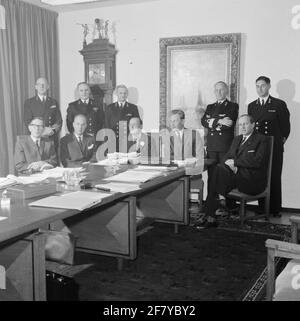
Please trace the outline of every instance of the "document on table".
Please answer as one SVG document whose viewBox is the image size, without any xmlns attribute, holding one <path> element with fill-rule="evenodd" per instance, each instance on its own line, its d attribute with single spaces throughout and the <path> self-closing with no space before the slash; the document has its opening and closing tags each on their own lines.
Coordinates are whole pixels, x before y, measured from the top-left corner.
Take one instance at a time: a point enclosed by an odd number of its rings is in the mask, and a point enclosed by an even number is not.
<svg viewBox="0 0 300 321">
<path fill-rule="evenodd" d="M 163 172 L 175 170 L 179 167 L 172 166 L 174 167 L 162 166 L 154 166 L 148 165 L 150 166 L 142 165 L 138 165 L 137 167 L 132 170 L 137 171 L 148 171 Z"/>
<path fill-rule="evenodd" d="M 47 178 L 43 176 L 19 176 L 17 177 L 13 175 L 8 175 L 7 177 L 11 179 L 16 181 L 17 184 L 28 184 L 39 183 L 45 180 Z"/>
<path fill-rule="evenodd" d="M 91 207 L 99 203 L 105 198 L 111 195 L 111 194 L 104 193 L 98 192 L 76 191 L 77 192 L 73 192 L 61 195 L 57 195 L 44 198 L 34 202 L 30 203 L 29 206 L 49 207 L 53 208 L 72 209 L 83 210 Z"/>
<path fill-rule="evenodd" d="M 118 193 L 118 192 L 122 193 L 126 193 L 138 190 L 140 189 L 139 185 L 137 184 L 122 183 L 118 182 L 119 183 L 113 182 L 108 182 L 110 183 L 102 184 L 98 184 L 94 186 L 99 189 L 108 190 L 114 193 Z"/>
<path fill-rule="evenodd" d="M 0 177 L 0 189 L 3 189 L 14 185 L 17 184 L 16 180 L 11 178 L 5 177 Z"/>
<path fill-rule="evenodd" d="M 7 219 L 9 217 L 6 217 L 0 216 L 0 221 Z"/>
<path fill-rule="evenodd" d="M 158 171 L 159 172 L 147 171 L 139 171 L 129 170 L 118 174 L 104 179 L 104 181 L 115 181 L 129 183 L 134 183 L 139 184 L 144 183 L 146 182 L 162 175 L 162 173 Z"/>
</svg>

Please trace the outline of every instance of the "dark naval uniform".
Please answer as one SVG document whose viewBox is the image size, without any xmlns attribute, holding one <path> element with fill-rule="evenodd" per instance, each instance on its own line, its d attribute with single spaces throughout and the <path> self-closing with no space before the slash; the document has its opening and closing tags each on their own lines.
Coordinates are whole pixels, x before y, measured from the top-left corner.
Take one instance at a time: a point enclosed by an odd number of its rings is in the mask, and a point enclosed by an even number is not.
<svg viewBox="0 0 300 321">
<path fill-rule="evenodd" d="M 119 143 L 120 139 L 124 138 L 124 143 L 127 142 L 127 137 L 129 132 L 128 129 L 128 124 L 131 118 L 140 117 L 137 106 L 133 104 L 126 102 L 123 107 L 120 107 L 118 102 L 108 105 L 105 110 L 105 127 L 113 130 L 116 136 L 116 151 L 119 151 Z M 127 149 L 124 147 L 126 153 Z"/>
<path fill-rule="evenodd" d="M 73 126 L 74 117 L 79 114 L 85 115 L 87 119 L 87 124 L 86 133 L 92 136 L 96 137 L 98 131 L 103 128 L 104 124 L 104 115 L 102 107 L 98 106 L 94 100 L 90 98 L 88 104 L 85 103 L 80 99 L 70 103 L 67 109 L 67 127 L 69 132 L 71 133 L 74 131 Z"/>
<path fill-rule="evenodd" d="M 208 105 L 204 114 L 201 120 L 203 126 L 208 129 L 207 138 L 207 157 L 210 159 L 215 159 L 219 164 L 222 160 L 222 159 L 231 146 L 232 141 L 234 137 L 234 131 L 236 120 L 237 120 L 239 107 L 238 104 L 225 99 L 221 104 L 217 102 L 213 104 Z M 231 127 L 226 126 L 217 124 L 219 120 L 224 118 L 229 117 L 233 122 Z M 209 189 L 210 182 L 216 165 L 209 167 L 208 172 L 208 187 Z M 215 119 L 213 122 L 211 127 L 209 127 L 209 122 L 211 119 Z"/>
<path fill-rule="evenodd" d="M 283 163 L 284 139 L 286 140 L 290 133 L 290 114 L 285 102 L 277 98 L 269 96 L 263 107 L 258 99 L 252 102 L 248 106 L 248 114 L 254 118 L 255 124 L 255 131 L 264 135 L 273 136 L 274 138 L 274 142 L 272 166 L 271 185 L 270 208 L 271 213 L 276 214 L 280 212 L 282 203 L 281 180 L 282 167 Z"/>
<path fill-rule="evenodd" d="M 27 128 L 27 133 L 29 133 L 28 126 L 32 119 L 36 117 L 41 117 L 44 121 L 44 125 L 47 127 L 51 127 L 54 125 L 58 125 L 57 129 L 53 129 L 55 133 L 48 139 L 53 140 L 57 149 L 58 143 L 58 135 L 60 131 L 62 124 L 62 119 L 60 109 L 58 104 L 56 100 L 50 97 L 46 96 L 46 101 L 42 102 L 37 94 L 35 97 L 30 98 L 25 101 L 24 108 L 24 121 Z"/>
</svg>

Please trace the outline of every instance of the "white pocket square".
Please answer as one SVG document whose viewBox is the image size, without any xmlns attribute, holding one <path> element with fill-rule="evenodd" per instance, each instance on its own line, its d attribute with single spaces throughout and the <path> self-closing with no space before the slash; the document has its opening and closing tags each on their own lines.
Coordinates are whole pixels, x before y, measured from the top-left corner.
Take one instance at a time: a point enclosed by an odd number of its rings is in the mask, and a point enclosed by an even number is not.
<svg viewBox="0 0 300 321">
<path fill-rule="evenodd" d="M 91 145 L 87 147 L 88 149 L 89 150 L 93 148 L 94 146 L 94 144 Z"/>
<path fill-rule="evenodd" d="M 250 150 L 248 151 L 249 153 L 252 152 L 252 153 L 256 151 L 254 150 Z"/>
<path fill-rule="evenodd" d="M 51 110 L 53 108 L 56 108 L 56 105 L 54 105 L 50 106 Z"/>
</svg>

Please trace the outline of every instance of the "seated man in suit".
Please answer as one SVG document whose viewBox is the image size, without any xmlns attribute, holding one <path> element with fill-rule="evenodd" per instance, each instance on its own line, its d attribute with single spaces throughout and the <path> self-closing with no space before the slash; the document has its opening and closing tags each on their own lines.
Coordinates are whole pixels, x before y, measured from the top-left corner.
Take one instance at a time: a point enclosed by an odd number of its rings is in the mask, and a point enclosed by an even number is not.
<svg viewBox="0 0 300 321">
<path fill-rule="evenodd" d="M 19 136 L 16 143 L 15 148 L 15 152 L 14 157 L 15 167 L 18 173 L 29 173 L 40 171 L 47 168 L 51 168 L 57 166 L 57 156 L 56 154 L 53 140 L 51 140 L 42 136 L 44 129 L 44 122 L 43 118 L 36 117 L 32 119 L 28 126 L 29 131 L 30 135 L 23 136 Z"/>
<path fill-rule="evenodd" d="M 146 134 L 142 132 L 143 125 L 142 120 L 138 117 L 134 117 L 130 119 L 129 124 L 129 129 L 128 142 L 127 149 L 128 147 L 128 152 L 135 152 L 140 153 L 141 156 L 149 159 L 149 157 L 154 156 L 157 154 L 155 141 L 151 138 L 151 136 Z"/>
<path fill-rule="evenodd" d="M 187 174 L 193 175 L 202 173 L 204 161 L 204 156 L 203 141 L 198 131 L 191 129 L 185 128 L 185 112 L 179 109 L 175 109 L 171 111 L 171 117 L 170 122 L 172 130 L 170 134 L 170 159 L 173 161 L 186 161 L 189 159 L 194 159 L 195 163 L 192 168 L 191 166 L 186 166 Z M 167 155 L 167 152 L 164 154 Z"/>
<path fill-rule="evenodd" d="M 219 205 L 225 206 L 225 200 L 226 196 L 232 189 L 236 188 L 241 192 L 248 194 L 255 195 L 260 193 L 265 189 L 267 182 L 267 178 L 268 152 L 266 140 L 264 136 L 254 132 L 255 124 L 252 116 L 246 114 L 239 117 L 239 126 L 241 135 L 235 137 L 229 150 L 224 157 L 221 163 L 217 165 L 212 181 L 206 201 L 204 212 L 205 216 L 202 222 L 201 221 L 197 228 L 204 228 L 215 227 L 218 225 L 215 218 L 215 212 Z"/>
<path fill-rule="evenodd" d="M 86 116 L 82 114 L 77 114 L 74 118 L 73 124 L 72 125 L 74 129 L 73 133 L 68 134 L 60 139 L 60 159 L 64 167 L 81 167 L 83 162 L 96 161 L 95 152 L 95 140 L 94 136 L 89 135 L 85 133 L 87 126 L 87 120 Z"/>
</svg>

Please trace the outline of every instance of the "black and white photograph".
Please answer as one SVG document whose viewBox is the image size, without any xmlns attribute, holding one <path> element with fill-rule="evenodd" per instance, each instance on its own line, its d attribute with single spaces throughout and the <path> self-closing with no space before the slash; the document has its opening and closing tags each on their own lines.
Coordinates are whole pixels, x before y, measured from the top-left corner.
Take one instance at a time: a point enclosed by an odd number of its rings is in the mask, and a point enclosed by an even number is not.
<svg viewBox="0 0 300 321">
<path fill-rule="evenodd" d="M 84 302 L 98 302 L 89 312 L 95 314 L 89 319 L 117 317 L 135 319 L 139 317 L 197 318 L 219 312 L 206 302 L 300 301 L 300 171 L 299 167 L 300 109 L 300 0 L 288 0 L 0 0 L 0 306 L 8 301 L 77 302 L 76 309 Z"/>
</svg>

